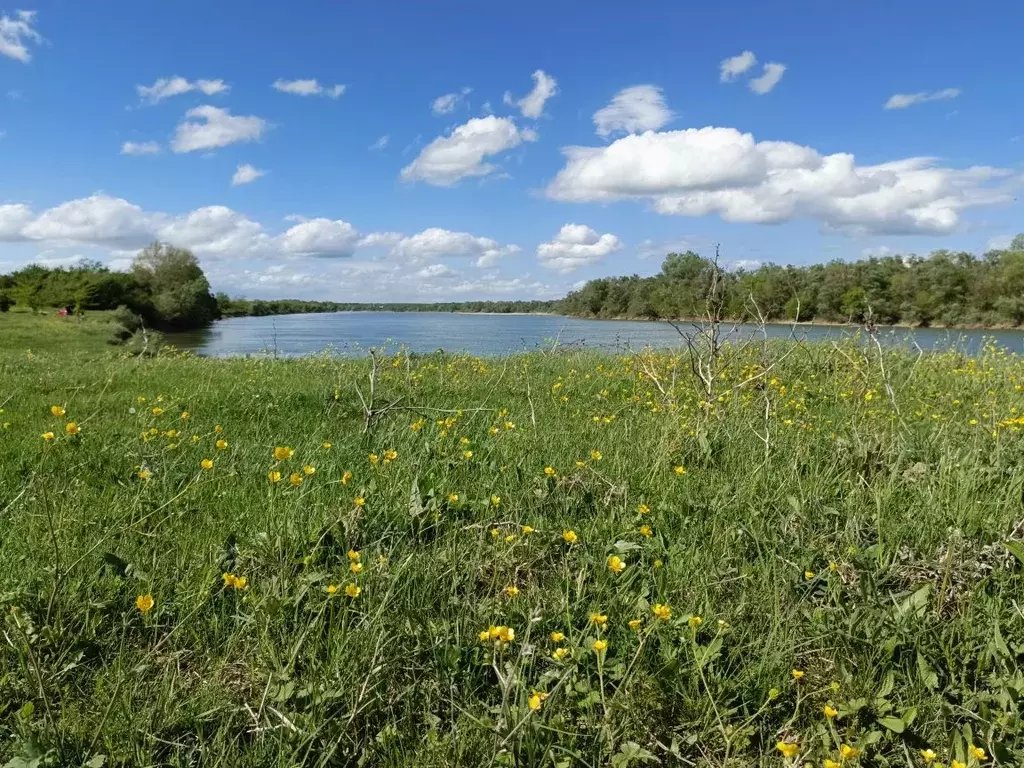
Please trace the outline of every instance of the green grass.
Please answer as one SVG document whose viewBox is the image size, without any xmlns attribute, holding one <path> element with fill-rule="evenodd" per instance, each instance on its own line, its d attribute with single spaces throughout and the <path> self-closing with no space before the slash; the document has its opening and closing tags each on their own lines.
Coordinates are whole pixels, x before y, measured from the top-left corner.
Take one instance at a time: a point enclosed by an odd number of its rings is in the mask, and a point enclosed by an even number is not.
<svg viewBox="0 0 1024 768">
<path fill-rule="evenodd" d="M 367 396 L 370 362 L 319 358 L 210 360 L 175 354 L 140 360 L 68 335 L 66 346 L 15 341 L 0 320 L 0 570 L 0 759 L 42 757 L 38 765 L 126 765 L 281 766 L 308 765 L 427 766 L 785 765 L 777 742 L 796 744 L 796 764 L 838 761 L 842 744 L 862 751 L 844 766 L 923 766 L 922 748 L 972 765 L 971 744 L 1005 766 L 1024 763 L 1019 701 L 1024 693 L 1022 446 L 1024 360 L 990 349 L 978 358 L 887 352 L 883 364 L 858 347 L 800 347 L 765 375 L 732 389 L 789 348 L 752 349 L 722 372 L 710 405 L 697 395 L 685 358 L 539 354 L 501 359 L 389 355 L 376 380 L 376 403 L 398 403 L 366 432 L 357 387 Z M 491 626 L 515 630 L 510 644 L 478 637 Z M 145 616 L 135 607 L 139 595 L 151 595 L 155 605 Z M 277 446 L 295 448 L 292 459 L 274 462 Z M 224 573 L 247 580 L 243 591 L 225 584 Z M 654 615 L 655 603 L 671 607 L 669 620 Z M 611 555 L 626 563 L 620 574 L 609 569 Z M 364 568 L 352 573 L 350 549 Z M 640 368 L 656 372 L 662 392 Z"/>
</svg>

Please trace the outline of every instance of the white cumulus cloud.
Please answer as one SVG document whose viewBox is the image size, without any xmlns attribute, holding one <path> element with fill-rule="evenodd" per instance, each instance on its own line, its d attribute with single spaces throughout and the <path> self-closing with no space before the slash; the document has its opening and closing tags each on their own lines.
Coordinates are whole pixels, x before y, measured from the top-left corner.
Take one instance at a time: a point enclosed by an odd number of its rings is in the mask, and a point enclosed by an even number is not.
<svg viewBox="0 0 1024 768">
<path fill-rule="evenodd" d="M 515 245 L 501 245 L 493 239 L 475 236 L 465 232 L 455 232 L 440 228 L 429 228 L 417 234 L 402 238 L 392 246 L 391 255 L 407 260 L 415 264 L 436 260 L 443 257 L 468 257 L 472 259 L 475 266 L 483 267 L 493 266 L 503 257 L 517 253 L 520 249 Z"/>
<path fill-rule="evenodd" d="M 36 12 L 20 10 L 15 12 L 13 17 L 5 15 L 0 16 L 0 55 L 8 57 L 27 64 L 31 59 L 30 44 L 38 44 L 42 42 L 42 37 L 34 27 Z"/>
<path fill-rule="evenodd" d="M 239 164 L 236 169 L 231 181 L 232 185 L 236 186 L 250 183 L 263 176 L 267 172 L 256 168 L 250 164 Z"/>
<path fill-rule="evenodd" d="M 518 128 L 510 117 L 487 116 L 482 118 L 474 118 L 454 129 L 449 135 L 436 138 L 420 152 L 414 161 L 401 170 L 401 178 L 408 182 L 422 181 L 439 186 L 452 186 L 465 177 L 486 176 L 495 170 L 495 166 L 485 159 L 524 143 L 537 140 L 537 134 L 532 130 Z"/>
<path fill-rule="evenodd" d="M 667 106 L 660 88 L 653 85 L 636 85 L 624 89 L 615 95 L 610 103 L 593 114 L 593 118 L 597 135 L 608 136 L 617 132 L 633 133 L 660 129 L 673 118 L 673 113 Z"/>
<path fill-rule="evenodd" d="M 1011 199 L 1007 185 L 1015 180 L 1009 170 L 982 166 L 960 169 L 941 167 L 933 158 L 911 158 L 870 166 L 858 166 L 850 153 L 822 155 L 812 148 L 788 142 L 756 141 L 751 134 L 722 126 L 625 136 L 604 147 L 568 147 L 563 150 L 567 163 L 547 188 L 548 197 L 571 202 L 603 202 L 626 199 L 648 200 L 659 213 L 686 216 L 718 215 L 725 221 L 770 224 L 796 219 L 814 219 L 829 228 L 850 232 L 946 234 L 959 226 L 961 213 L 970 208 L 1004 203 Z"/>
<path fill-rule="evenodd" d="M 947 88 L 941 90 L 930 92 L 920 92 L 909 94 L 895 94 L 888 99 L 884 105 L 884 109 L 890 110 L 895 109 L 903 109 L 915 105 L 928 102 L 954 99 L 960 95 L 961 91 L 956 88 Z"/>
<path fill-rule="evenodd" d="M 762 95 L 766 94 L 772 91 L 781 80 L 787 68 L 785 65 L 775 62 L 771 62 L 764 65 L 762 75 L 749 81 L 748 86 L 755 94 Z"/>
<path fill-rule="evenodd" d="M 278 238 L 278 246 L 287 254 L 328 257 L 351 256 L 360 242 L 360 235 L 354 226 L 342 220 L 333 220 L 325 218 L 316 218 L 301 222 L 290 228 Z"/>
<path fill-rule="evenodd" d="M 537 257 L 542 266 L 566 274 L 579 268 L 599 262 L 609 254 L 622 249 L 622 242 L 617 236 L 607 233 L 600 235 L 588 226 L 570 223 L 563 226 L 558 233 L 551 241 L 540 244 L 537 249 Z"/>
<path fill-rule="evenodd" d="M 321 85 L 317 79 L 302 79 L 290 80 L 278 79 L 270 86 L 280 92 L 303 96 L 321 95 L 336 99 L 343 95 L 346 89 L 346 85 L 338 84 L 331 86 Z"/>
<path fill-rule="evenodd" d="M 728 82 L 732 81 L 749 70 L 756 65 L 757 60 L 753 52 L 746 50 L 735 56 L 724 59 L 720 64 L 720 82 Z"/>
<path fill-rule="evenodd" d="M 144 103 L 152 105 L 171 97 L 184 94 L 193 91 L 199 91 L 208 96 L 212 96 L 229 90 L 229 86 L 222 80 L 201 80 L 191 81 L 179 76 L 167 78 L 160 78 L 151 86 L 136 85 L 136 91 Z"/>
<path fill-rule="evenodd" d="M 174 152 L 179 153 L 220 148 L 234 143 L 255 141 L 261 138 L 269 126 L 264 119 L 254 116 L 234 116 L 226 109 L 205 105 L 189 110 L 186 114 L 186 119 L 178 125 L 171 146 Z"/>
<path fill-rule="evenodd" d="M 154 141 L 137 142 L 127 141 L 122 144 L 120 153 L 126 155 L 150 155 L 159 154 L 161 150 L 160 144 Z"/>
<path fill-rule="evenodd" d="M 524 117 L 536 119 L 542 114 L 546 101 L 558 93 L 556 78 L 549 75 L 542 70 L 538 69 L 533 73 L 534 87 L 528 95 L 515 101 L 510 92 L 505 92 L 504 101 L 507 105 L 517 106 Z"/>
</svg>

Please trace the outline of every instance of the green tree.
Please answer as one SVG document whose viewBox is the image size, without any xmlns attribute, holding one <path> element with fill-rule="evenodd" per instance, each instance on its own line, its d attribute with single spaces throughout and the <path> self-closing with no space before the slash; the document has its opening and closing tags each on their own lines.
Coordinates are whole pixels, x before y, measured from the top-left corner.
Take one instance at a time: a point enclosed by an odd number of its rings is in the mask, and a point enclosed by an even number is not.
<svg viewBox="0 0 1024 768">
<path fill-rule="evenodd" d="M 217 301 L 211 293 L 209 284 L 195 257 L 190 251 L 156 241 L 138 254 L 132 265 L 132 274 L 137 284 L 150 295 L 159 323 L 170 329 L 182 329 L 200 327 L 208 324 L 219 316 Z"/>
</svg>

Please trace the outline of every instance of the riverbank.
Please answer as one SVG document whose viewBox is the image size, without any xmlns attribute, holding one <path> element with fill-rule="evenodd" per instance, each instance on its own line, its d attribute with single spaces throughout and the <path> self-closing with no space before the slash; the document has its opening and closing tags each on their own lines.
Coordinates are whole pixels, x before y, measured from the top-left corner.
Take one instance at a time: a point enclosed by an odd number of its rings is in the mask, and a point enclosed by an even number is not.
<svg viewBox="0 0 1024 768">
<path fill-rule="evenodd" d="M 47 753 L 52 763 L 295 765 L 315 755 L 340 763 L 392 766 L 575 763 L 604 765 L 642 754 L 666 764 L 783 765 L 783 751 L 816 764 L 902 764 L 925 748 L 969 765 L 971 745 L 1009 765 L 1024 762 L 1024 729 L 1012 691 L 1021 670 L 1013 639 L 1024 636 L 1024 619 L 1017 610 L 1023 551 L 1020 391 L 1024 388 L 1024 360 L 1005 353 L 914 355 L 892 349 L 882 360 L 855 347 L 773 345 L 724 365 L 709 397 L 672 355 L 532 354 L 483 360 L 465 356 L 385 359 L 372 377 L 368 359 L 204 359 L 172 353 L 141 359 L 72 344 L 0 350 L 0 608 L 6 618 L 0 677 L 0 758 Z"/>
</svg>

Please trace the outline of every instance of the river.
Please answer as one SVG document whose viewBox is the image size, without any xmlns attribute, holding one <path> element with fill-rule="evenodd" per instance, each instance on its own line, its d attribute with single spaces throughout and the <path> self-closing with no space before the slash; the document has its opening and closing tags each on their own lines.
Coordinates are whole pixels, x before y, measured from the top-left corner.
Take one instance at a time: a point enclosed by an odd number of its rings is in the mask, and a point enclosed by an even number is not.
<svg viewBox="0 0 1024 768">
<path fill-rule="evenodd" d="M 327 351 L 342 355 L 362 355 L 371 347 L 405 348 L 422 353 L 438 351 L 464 352 L 476 355 L 499 355 L 559 345 L 618 351 L 645 347 L 666 348 L 680 345 L 680 336 L 670 324 L 658 322 L 589 320 L 550 315 L 503 315 L 412 312 L 344 312 L 232 318 L 216 322 L 207 329 L 169 336 L 170 343 L 208 357 L 265 354 L 301 356 Z M 974 354 L 987 338 L 1018 353 L 1024 353 L 1024 330 L 990 330 L 882 328 L 878 336 L 886 344 L 918 345 L 925 350 L 959 349 Z M 766 327 L 768 338 L 796 338 L 807 341 L 840 340 L 859 331 L 852 327 L 821 325 L 789 325 L 773 324 Z M 738 327 L 736 335 L 743 338 L 760 330 L 750 324 Z"/>
</svg>

